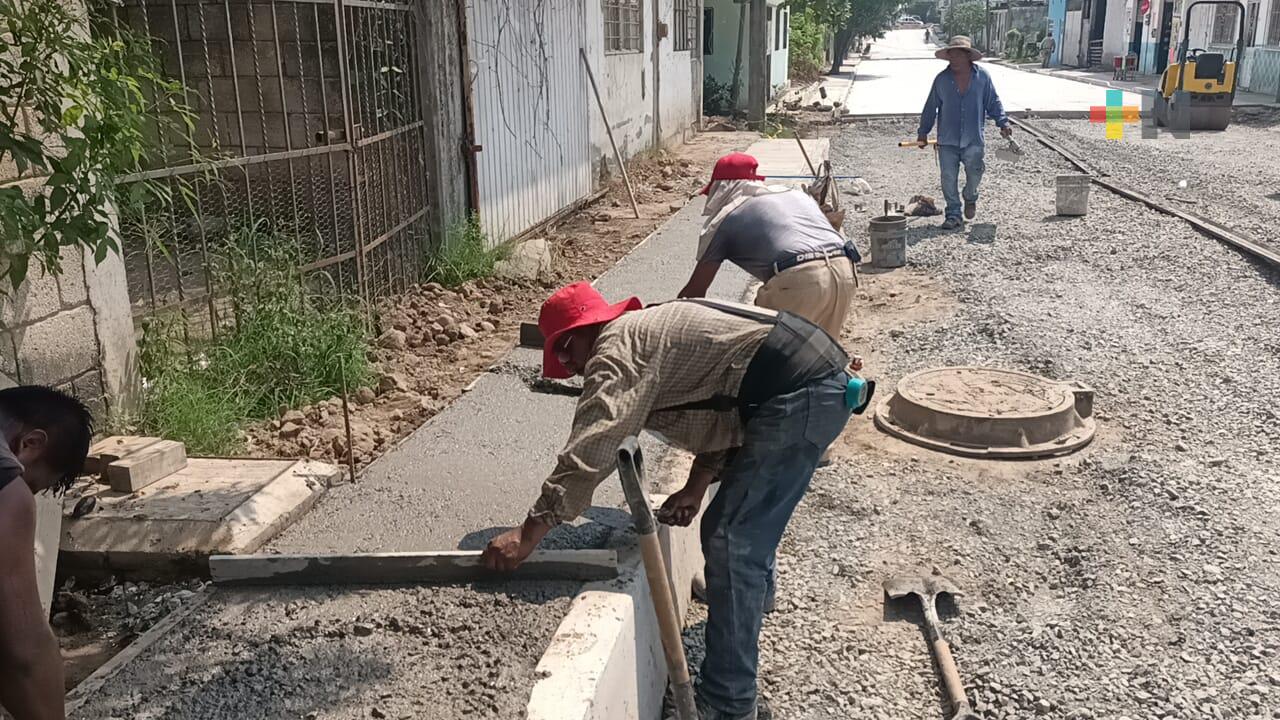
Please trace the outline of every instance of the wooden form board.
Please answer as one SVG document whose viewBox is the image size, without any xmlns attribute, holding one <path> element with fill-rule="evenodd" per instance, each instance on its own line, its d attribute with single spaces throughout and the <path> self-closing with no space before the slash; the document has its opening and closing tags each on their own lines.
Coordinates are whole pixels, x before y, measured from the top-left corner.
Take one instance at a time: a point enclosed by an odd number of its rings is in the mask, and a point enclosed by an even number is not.
<svg viewBox="0 0 1280 720">
<path fill-rule="evenodd" d="M 161 438 L 142 436 L 112 436 L 96 442 L 90 449 L 84 468 L 84 474 L 104 475 L 108 464 L 157 442 Z"/>
<path fill-rule="evenodd" d="M 130 453 L 106 465 L 105 476 L 112 490 L 119 492 L 133 493 L 186 467 L 187 461 L 185 446 L 181 443 L 169 440 L 159 440 L 139 450 Z"/>
<path fill-rule="evenodd" d="M 523 347 L 536 347 L 541 348 L 544 344 L 544 338 L 542 333 L 536 323 L 523 322 L 520 324 L 519 341 L 519 345 Z"/>
<path fill-rule="evenodd" d="M 538 550 L 516 570 L 508 573 L 491 572 L 480 563 L 481 551 L 463 551 L 315 555 L 217 555 L 209 558 L 210 575 L 215 583 L 229 585 L 324 585 L 460 583 L 496 579 L 593 581 L 612 579 L 618 576 L 617 556 L 615 550 Z"/>
</svg>

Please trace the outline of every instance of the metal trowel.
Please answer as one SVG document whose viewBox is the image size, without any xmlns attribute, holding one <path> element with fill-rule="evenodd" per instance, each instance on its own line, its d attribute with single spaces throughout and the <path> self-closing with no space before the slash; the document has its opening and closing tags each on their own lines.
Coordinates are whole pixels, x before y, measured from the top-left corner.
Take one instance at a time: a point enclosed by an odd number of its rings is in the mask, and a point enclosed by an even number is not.
<svg viewBox="0 0 1280 720">
<path fill-rule="evenodd" d="M 1017 162 L 1023 156 L 1023 152 L 1019 145 L 1011 138 L 1006 139 L 1007 145 L 999 147 L 995 150 L 995 154 L 998 159 L 1010 162 Z"/>
</svg>

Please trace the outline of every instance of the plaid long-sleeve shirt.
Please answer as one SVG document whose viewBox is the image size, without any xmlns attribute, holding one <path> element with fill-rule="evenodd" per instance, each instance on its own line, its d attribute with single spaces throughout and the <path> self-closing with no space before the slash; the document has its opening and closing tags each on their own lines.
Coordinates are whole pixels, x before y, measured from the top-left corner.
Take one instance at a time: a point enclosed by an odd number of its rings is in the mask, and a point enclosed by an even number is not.
<svg viewBox="0 0 1280 720">
<path fill-rule="evenodd" d="M 554 525 L 576 518 L 589 507 L 595 488 L 616 469 L 617 451 L 623 439 L 647 429 L 674 446 L 699 454 L 698 465 L 718 472 L 728 450 L 741 444 L 744 430 L 737 409 L 671 410 L 677 406 L 706 400 L 718 395 L 736 397 L 747 366 L 771 329 L 771 325 L 690 302 L 673 302 L 625 314 L 604 326 L 584 371 L 584 389 L 577 405 L 570 437 L 530 514 Z"/>
</svg>

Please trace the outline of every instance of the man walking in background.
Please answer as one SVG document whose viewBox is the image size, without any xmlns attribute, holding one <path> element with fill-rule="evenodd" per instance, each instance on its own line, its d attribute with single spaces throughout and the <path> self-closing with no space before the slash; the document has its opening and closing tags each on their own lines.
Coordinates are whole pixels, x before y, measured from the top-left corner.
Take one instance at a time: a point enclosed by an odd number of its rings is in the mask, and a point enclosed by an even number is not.
<svg viewBox="0 0 1280 720">
<path fill-rule="evenodd" d="M 1002 137 L 1011 137 L 1012 130 L 989 74 L 975 63 L 983 56 L 973 46 L 969 37 L 953 36 L 947 47 L 938 50 L 935 54 L 939 59 L 948 60 L 949 66 L 936 76 L 922 113 L 917 140 L 921 148 L 927 147 L 928 137 L 936 122 L 938 129 L 937 140 L 943 193 L 946 203 L 943 229 L 951 230 L 963 227 L 964 222 L 961 218 L 961 193 L 958 188 L 959 168 L 963 163 L 966 177 L 963 193 L 963 216 L 970 221 L 976 216 L 979 184 L 985 169 L 984 158 L 985 147 L 984 132 L 985 118 L 990 117 L 1001 130 Z"/>
<path fill-rule="evenodd" d="M 0 536 L 0 706 L 16 720 L 61 720 L 64 716 L 64 677 L 62 660 L 39 598 L 34 550 L 36 515 L 35 494 L 45 490 L 63 492 L 82 471 L 92 435 L 92 417 L 81 402 L 56 390 L 39 386 L 26 386 L 0 390 Z"/>
<path fill-rule="evenodd" d="M 1050 60 L 1053 53 L 1056 48 L 1056 42 L 1050 29 L 1040 43 L 1040 50 L 1042 62 L 1042 68 L 1048 68 L 1050 64 Z"/>
</svg>

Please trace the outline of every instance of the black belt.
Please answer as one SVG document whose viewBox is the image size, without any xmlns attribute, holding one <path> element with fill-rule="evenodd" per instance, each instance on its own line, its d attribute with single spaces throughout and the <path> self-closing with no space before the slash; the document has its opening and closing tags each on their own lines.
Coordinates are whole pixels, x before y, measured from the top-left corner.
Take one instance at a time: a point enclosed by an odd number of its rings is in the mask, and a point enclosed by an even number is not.
<svg viewBox="0 0 1280 720">
<path fill-rule="evenodd" d="M 847 242 L 842 248 L 822 251 L 812 251 L 795 255 L 775 263 L 773 269 L 775 274 L 811 261 L 840 257 L 847 257 L 854 263 L 861 262 L 861 256 L 852 242 Z"/>
</svg>

